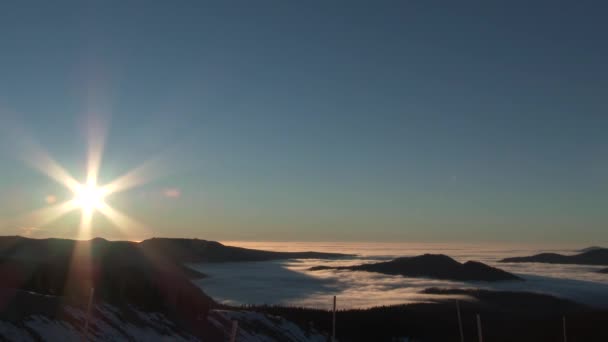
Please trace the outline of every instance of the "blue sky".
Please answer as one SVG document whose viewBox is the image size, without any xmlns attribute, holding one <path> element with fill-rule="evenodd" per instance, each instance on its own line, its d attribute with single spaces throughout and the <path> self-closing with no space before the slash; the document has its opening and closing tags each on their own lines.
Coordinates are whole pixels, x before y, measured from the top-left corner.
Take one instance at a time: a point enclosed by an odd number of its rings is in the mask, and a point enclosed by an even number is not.
<svg viewBox="0 0 608 342">
<path fill-rule="evenodd" d="M 94 234 L 114 238 L 141 238 L 149 236 L 177 236 L 222 239 L 285 240 L 495 240 L 608 242 L 608 117 L 606 100 L 608 84 L 607 6 L 600 2 L 473 2 L 383 1 L 373 2 L 199 1 L 106 1 L 42 2 L 6 2 L 0 5 L 0 107 L 3 122 L 0 177 L 0 215 L 5 218 L 1 233 L 15 234 L 25 227 L 36 227 L 38 236 L 74 236 L 79 214 L 74 212 L 47 226 L 37 227 L 35 222 L 8 223 L 10 218 L 46 205 L 44 196 L 70 197 L 63 188 L 19 161 L 18 134 L 34 139 L 81 181 L 85 174 L 86 113 L 95 113 L 109 123 L 100 177 L 107 181 L 161 154 L 169 172 L 139 188 L 110 197 L 107 201 L 147 226 L 146 236 L 132 236 L 115 228 L 100 215 L 94 215 Z M 161 196 L 168 189 L 179 190 L 179 197 Z"/>
</svg>

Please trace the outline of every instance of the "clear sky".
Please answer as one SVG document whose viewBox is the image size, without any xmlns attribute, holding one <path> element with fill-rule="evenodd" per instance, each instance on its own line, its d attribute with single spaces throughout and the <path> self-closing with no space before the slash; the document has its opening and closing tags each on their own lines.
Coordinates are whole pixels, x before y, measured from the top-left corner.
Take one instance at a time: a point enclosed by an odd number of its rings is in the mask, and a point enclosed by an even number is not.
<svg viewBox="0 0 608 342">
<path fill-rule="evenodd" d="M 448 241 L 459 240 L 608 242 L 608 16 L 606 2 L 516 1 L 37 1 L 3 1 L 0 5 L 0 217 L 0 234 L 75 237 L 80 213 L 75 211 L 48 225 L 16 218 L 56 201 L 70 199 L 71 193 L 20 160 L 24 155 L 23 142 L 34 140 L 80 181 L 85 181 L 87 116 L 101 117 L 107 124 L 106 144 L 99 181 L 108 181 L 147 161 L 159 157 L 165 173 L 142 186 L 106 198 L 107 202 L 147 227 L 144 235 L 117 228 L 97 212 L 93 218 L 93 234 L 110 238 L 143 238 L 151 236 L 177 236 L 213 239 L 270 240 Z"/>
</svg>

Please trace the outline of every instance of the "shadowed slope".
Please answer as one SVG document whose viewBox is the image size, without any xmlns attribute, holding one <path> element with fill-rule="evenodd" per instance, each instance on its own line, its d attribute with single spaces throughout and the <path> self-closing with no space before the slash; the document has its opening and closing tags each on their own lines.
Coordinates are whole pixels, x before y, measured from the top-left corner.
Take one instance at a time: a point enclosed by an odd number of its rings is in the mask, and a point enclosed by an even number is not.
<svg viewBox="0 0 608 342">
<path fill-rule="evenodd" d="M 140 243 L 125 241 L 109 241 L 99 238 L 86 241 L 63 239 L 33 239 L 16 236 L 0 237 L 0 288 L 24 290 L 55 297 L 67 304 L 81 306 L 87 304 L 93 287 L 95 301 L 101 301 L 121 307 L 133 306 L 162 313 L 188 330 L 195 333 L 200 327 L 200 321 L 215 304 L 201 289 L 192 283 L 190 279 L 204 277 L 204 274 L 186 268 L 183 264 L 189 262 L 260 261 L 293 258 L 333 258 L 343 256 L 339 254 L 307 252 L 297 253 L 272 252 L 225 246 L 217 242 L 194 239 L 171 239 L 155 238 Z M 9 299 L 0 302 L 0 312 L 13 300 Z"/>
<path fill-rule="evenodd" d="M 95 288 L 95 298 L 119 305 L 135 305 L 143 308 L 158 310 L 189 319 L 196 314 L 205 314 L 212 304 L 212 300 L 190 281 L 189 276 L 184 273 L 182 266 L 169 260 L 147 256 L 137 243 L 124 241 L 109 241 L 102 239 L 83 241 L 52 239 L 37 240 L 18 237 L 0 237 L 0 287 L 26 290 L 49 295 L 61 296 L 67 301 L 79 304 L 87 301 L 91 288 Z"/>
<path fill-rule="evenodd" d="M 16 236 L 0 237 L 0 287 L 24 289 L 44 294 L 63 295 L 72 298 L 85 298 L 89 295 L 91 287 L 95 287 L 96 295 L 113 302 L 122 301 L 147 306 L 162 302 L 158 300 L 159 296 L 165 297 L 164 301 L 175 304 L 177 300 L 176 295 L 185 293 L 201 300 L 202 304 L 212 302 L 204 293 L 190 282 L 189 278 L 198 278 L 206 276 L 184 267 L 182 263 L 195 262 L 260 261 L 293 258 L 336 258 L 344 255 L 332 253 L 300 252 L 293 253 L 265 251 L 225 246 L 218 242 L 194 239 L 181 239 L 155 238 L 138 243 L 127 241 L 110 241 L 100 238 L 84 241 L 64 239 L 33 239 Z"/>
</svg>

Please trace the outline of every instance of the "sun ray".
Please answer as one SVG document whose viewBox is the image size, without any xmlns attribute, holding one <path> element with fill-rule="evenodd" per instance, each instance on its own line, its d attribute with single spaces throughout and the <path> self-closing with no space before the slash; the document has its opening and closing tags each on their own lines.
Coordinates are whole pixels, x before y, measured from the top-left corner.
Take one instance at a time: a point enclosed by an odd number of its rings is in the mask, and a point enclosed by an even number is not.
<svg viewBox="0 0 608 342">
<path fill-rule="evenodd" d="M 159 159 L 154 159 L 148 161 L 124 174 L 101 188 L 109 194 L 125 191 L 149 182 L 154 179 L 161 176 L 165 171 Z"/>
<path fill-rule="evenodd" d="M 79 231 L 79 238 L 82 239 L 90 239 L 91 237 L 91 231 L 92 227 L 91 225 L 92 221 L 93 213 L 92 209 L 83 209 L 82 211 L 80 224 Z"/>
<path fill-rule="evenodd" d="M 85 179 L 78 180 L 52 157 L 41 145 L 24 133 L 20 133 L 24 129 L 13 129 L 14 140 L 17 144 L 19 152 L 19 158 L 32 167 L 69 190 L 73 193 L 73 198 L 62 203 L 56 204 L 57 197 L 47 200 L 48 207 L 36 210 L 17 219 L 0 222 L 2 226 L 14 225 L 18 227 L 39 227 L 44 226 L 75 210 L 79 210 L 81 215 L 77 235 L 79 239 L 90 239 L 94 231 L 94 220 L 97 213 L 107 218 L 109 222 L 130 236 L 137 235 L 143 236 L 146 229 L 141 223 L 107 204 L 104 199 L 112 194 L 131 189 L 142 185 L 167 173 L 165 153 L 144 163 L 102 186 L 100 172 L 105 147 L 107 128 L 105 120 L 94 111 L 89 112 L 85 129 L 87 138 Z"/>
<path fill-rule="evenodd" d="M 79 241 L 74 241 L 74 246 L 70 260 L 63 290 L 63 300 L 77 298 L 81 300 L 85 296 L 90 293 L 91 288 L 95 287 L 94 272 L 94 268 L 91 251 L 91 241 Z"/>
<path fill-rule="evenodd" d="M 105 126 L 97 116 L 90 115 L 87 128 L 88 134 L 87 167 L 86 183 L 90 186 L 98 184 L 98 176 L 105 145 Z"/>
<path fill-rule="evenodd" d="M 41 148 L 32 143 L 31 143 L 28 149 L 29 153 L 22 154 L 22 157 L 26 163 L 30 164 L 33 167 L 57 182 L 62 185 L 73 191 L 77 188 L 79 184 L 71 174 L 67 171 L 48 154 Z"/>
<path fill-rule="evenodd" d="M 38 227 L 41 227 L 51 223 L 66 214 L 78 208 L 78 206 L 73 200 L 69 200 L 59 204 L 54 205 L 50 207 L 40 209 L 33 212 L 27 215 L 24 219 L 24 221 L 31 222 L 31 225 Z"/>
<path fill-rule="evenodd" d="M 116 209 L 104 203 L 96 209 L 110 220 L 114 225 L 122 231 L 127 230 L 134 236 L 139 236 L 146 232 L 145 226 L 136 220 Z"/>
</svg>

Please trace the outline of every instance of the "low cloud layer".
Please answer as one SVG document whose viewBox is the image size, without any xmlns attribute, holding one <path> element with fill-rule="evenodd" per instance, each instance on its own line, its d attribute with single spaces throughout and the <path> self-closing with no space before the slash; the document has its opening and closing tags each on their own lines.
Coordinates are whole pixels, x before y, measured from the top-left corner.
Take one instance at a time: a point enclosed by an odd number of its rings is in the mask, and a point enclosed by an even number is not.
<svg viewBox="0 0 608 342">
<path fill-rule="evenodd" d="M 496 263 L 499 259 L 513 255 L 526 255 L 539 250 L 503 250 L 495 249 L 475 250 L 455 248 L 436 250 L 429 246 L 406 250 L 375 249 L 369 247 L 358 250 L 368 252 L 356 258 L 344 260 L 296 260 L 265 262 L 211 264 L 192 265 L 197 269 L 211 276 L 197 282 L 208 294 L 220 301 L 232 304 L 278 304 L 325 308 L 330 308 L 332 296 L 337 295 L 341 308 L 360 308 L 384 305 L 429 301 L 448 297 L 418 293 L 424 289 L 431 287 L 472 288 L 547 293 L 595 306 L 608 307 L 608 275 L 595 273 L 596 267 L 569 265 L 524 264 L 512 264 Z M 385 275 L 376 273 L 341 270 L 307 271 L 310 267 L 320 265 L 334 266 L 359 264 L 365 262 L 372 262 L 398 256 L 422 254 L 427 252 L 447 254 L 460 261 L 478 260 L 517 274 L 525 278 L 526 282 L 501 282 L 495 283 L 473 282 L 459 282 Z M 351 246 L 332 245 L 332 252 L 352 252 Z M 306 250 L 328 250 L 322 246 L 307 246 Z M 369 253 L 371 248 L 376 252 Z"/>
</svg>

